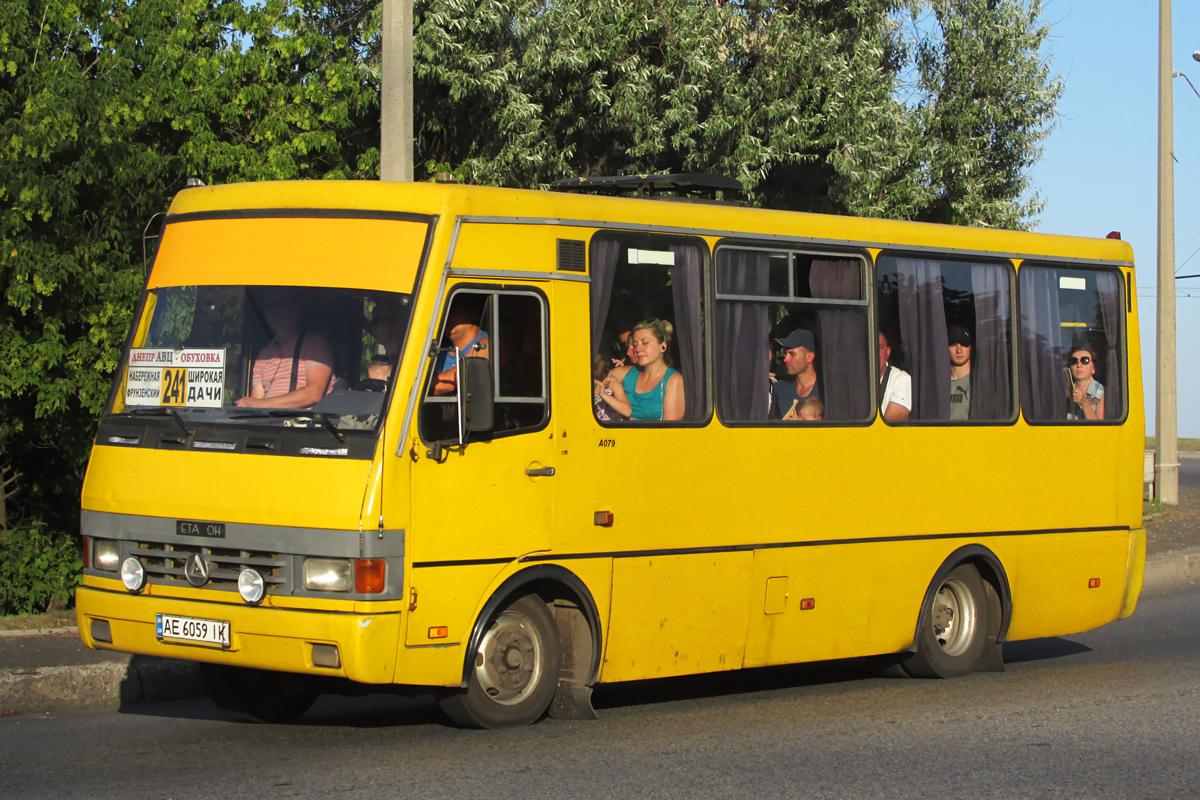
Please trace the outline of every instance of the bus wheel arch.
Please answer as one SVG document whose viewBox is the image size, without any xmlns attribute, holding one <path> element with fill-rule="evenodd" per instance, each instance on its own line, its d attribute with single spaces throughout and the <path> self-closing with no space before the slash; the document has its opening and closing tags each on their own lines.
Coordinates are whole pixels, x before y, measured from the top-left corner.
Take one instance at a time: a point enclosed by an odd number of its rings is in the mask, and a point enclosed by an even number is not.
<svg viewBox="0 0 1200 800">
<path fill-rule="evenodd" d="M 454 721 L 468 726 L 491 727 L 526 724 L 537 720 L 547 708 L 551 717 L 592 719 L 596 717 L 591 705 L 591 686 L 598 675 L 601 637 L 598 611 L 591 593 L 577 576 L 558 565 L 535 565 L 521 570 L 504 581 L 493 593 L 477 616 L 464 656 L 462 685 L 467 691 L 456 691 L 442 698 L 442 707 Z M 507 710 L 491 707 L 480 694 L 487 679 L 486 670 L 481 674 L 480 661 L 485 659 L 482 650 L 491 646 L 498 621 L 514 614 L 524 617 L 536 627 L 546 625 L 548 630 L 530 634 L 554 640 L 544 644 L 544 652 L 553 656 L 557 662 L 546 671 L 556 685 L 537 688 L 524 708 Z M 527 635 L 516 629 L 518 638 Z"/>
<path fill-rule="evenodd" d="M 1006 572 L 1001 562 L 991 550 L 981 545 L 975 544 L 959 548 L 948 556 L 936 572 L 923 597 L 910 655 L 901 665 L 904 672 L 913 677 L 954 677 L 974 671 L 1003 671 L 1002 646 L 1011 617 L 1011 595 Z"/>
</svg>

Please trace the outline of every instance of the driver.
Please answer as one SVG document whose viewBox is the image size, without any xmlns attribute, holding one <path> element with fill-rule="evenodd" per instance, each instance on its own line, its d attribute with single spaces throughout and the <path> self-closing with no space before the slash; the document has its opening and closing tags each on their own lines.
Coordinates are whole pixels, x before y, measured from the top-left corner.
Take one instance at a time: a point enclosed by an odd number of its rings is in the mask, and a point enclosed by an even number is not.
<svg viewBox="0 0 1200 800">
<path fill-rule="evenodd" d="M 253 365 L 250 395 L 235 401 L 238 407 L 307 409 L 331 391 L 335 380 L 333 372 L 333 353 L 326 339 L 319 333 L 305 330 L 301 322 L 303 306 L 295 291 L 277 287 L 267 293 L 261 307 L 273 338 L 257 355 Z"/>
</svg>

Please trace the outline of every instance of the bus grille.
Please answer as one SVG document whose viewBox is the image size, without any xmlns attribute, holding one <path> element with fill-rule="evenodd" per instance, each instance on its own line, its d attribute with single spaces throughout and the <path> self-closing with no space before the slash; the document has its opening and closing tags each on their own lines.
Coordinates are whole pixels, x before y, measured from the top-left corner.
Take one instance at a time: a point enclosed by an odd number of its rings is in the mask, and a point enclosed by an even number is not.
<svg viewBox="0 0 1200 800">
<path fill-rule="evenodd" d="M 254 568 L 262 577 L 269 593 L 290 593 L 290 558 L 285 554 L 217 547 L 151 542 L 131 542 L 131 551 L 142 563 L 148 583 L 188 585 L 184 570 L 187 558 L 196 553 L 203 553 L 210 563 L 210 577 L 206 588 L 237 590 L 238 577 L 244 568 Z"/>
</svg>

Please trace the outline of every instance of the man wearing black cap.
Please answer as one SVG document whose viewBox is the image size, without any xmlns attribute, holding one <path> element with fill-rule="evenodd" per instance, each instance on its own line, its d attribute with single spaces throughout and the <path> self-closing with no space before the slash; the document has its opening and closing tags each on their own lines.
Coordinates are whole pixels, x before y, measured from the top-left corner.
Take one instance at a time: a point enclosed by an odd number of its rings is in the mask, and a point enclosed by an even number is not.
<svg viewBox="0 0 1200 800">
<path fill-rule="evenodd" d="M 811 332 L 805 329 L 795 329 L 787 337 L 774 340 L 786 350 L 783 361 L 787 376 L 795 380 L 781 379 L 772 384 L 771 390 L 774 402 L 773 416 L 777 419 L 790 420 L 800 419 L 797 413 L 797 404 L 810 397 L 817 398 L 821 397 L 817 381 L 817 372 L 814 364 L 815 354 L 815 341 Z"/>
<path fill-rule="evenodd" d="M 951 380 L 950 389 L 951 395 L 950 420 L 967 420 L 969 416 L 971 389 L 970 375 L 973 339 L 969 329 L 961 325 L 951 325 L 948 329 L 949 352 L 951 365 Z"/>
</svg>

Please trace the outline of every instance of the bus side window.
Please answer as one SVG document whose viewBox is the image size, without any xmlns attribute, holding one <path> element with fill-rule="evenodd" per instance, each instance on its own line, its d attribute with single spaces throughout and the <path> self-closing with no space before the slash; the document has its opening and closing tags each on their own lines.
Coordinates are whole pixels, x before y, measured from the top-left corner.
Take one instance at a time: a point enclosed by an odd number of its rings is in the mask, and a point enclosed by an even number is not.
<svg viewBox="0 0 1200 800">
<path fill-rule="evenodd" d="M 707 418 L 703 330 L 703 267 L 709 251 L 703 241 L 691 237 L 602 232 L 593 237 L 589 256 L 592 349 L 590 355 L 592 382 L 590 387 L 596 419 L 604 423 L 633 421 L 654 424 L 677 421 L 699 421 Z M 648 326 L 641 331 L 654 331 L 655 346 L 666 345 L 661 358 L 648 368 L 662 371 L 663 379 L 640 394 L 636 407 L 620 402 L 626 385 L 636 385 L 640 365 L 634 363 L 633 334 L 639 323 Z"/>
<path fill-rule="evenodd" d="M 1011 266 L 1007 263 L 971 263 L 930 257 L 883 254 L 877 260 L 878 325 L 892 351 L 888 366 L 909 372 L 911 383 L 911 407 L 908 420 L 1003 421 L 1011 419 L 1014 412 L 1014 392 L 1012 384 L 1013 342 L 1011 311 Z"/>
<path fill-rule="evenodd" d="M 715 354 L 718 414 L 726 421 L 755 423 L 864 420 L 870 418 L 870 347 L 867 339 L 869 302 L 864 291 L 865 261 L 861 255 L 816 253 L 777 247 L 721 244 L 715 255 L 717 285 Z"/>
<path fill-rule="evenodd" d="M 1030 422 L 1073 424 L 1094 420 L 1121 420 L 1126 413 L 1122 280 L 1115 271 L 1082 269 L 1026 264 L 1020 270 L 1021 347 L 1020 378 L 1023 413 Z"/>
</svg>

